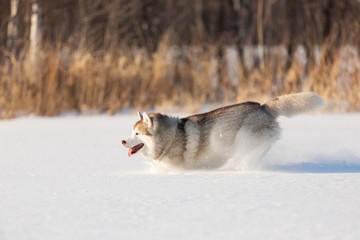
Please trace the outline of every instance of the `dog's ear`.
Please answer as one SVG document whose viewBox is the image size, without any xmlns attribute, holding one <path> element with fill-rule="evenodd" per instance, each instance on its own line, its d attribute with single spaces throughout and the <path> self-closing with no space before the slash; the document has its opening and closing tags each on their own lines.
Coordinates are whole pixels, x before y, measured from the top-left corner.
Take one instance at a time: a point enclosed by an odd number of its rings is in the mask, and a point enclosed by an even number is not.
<svg viewBox="0 0 360 240">
<path fill-rule="evenodd" d="M 138 112 L 139 121 L 140 120 L 144 119 L 143 118 L 143 116 L 141 112 Z"/>
<path fill-rule="evenodd" d="M 149 127 L 152 127 L 152 122 L 150 118 L 146 112 L 143 112 L 142 116 L 143 115 L 144 122 L 148 124 Z"/>
</svg>

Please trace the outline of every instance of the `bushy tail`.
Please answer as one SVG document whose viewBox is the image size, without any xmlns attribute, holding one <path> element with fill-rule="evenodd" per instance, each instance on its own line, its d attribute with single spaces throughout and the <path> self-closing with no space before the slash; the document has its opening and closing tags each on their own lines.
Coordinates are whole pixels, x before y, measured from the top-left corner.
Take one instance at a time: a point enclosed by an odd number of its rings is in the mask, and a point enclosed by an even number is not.
<svg viewBox="0 0 360 240">
<path fill-rule="evenodd" d="M 325 105 L 325 101 L 317 94 L 312 92 L 306 92 L 302 93 L 298 93 L 280 96 L 273 99 L 264 104 L 271 113 L 275 116 L 284 115 L 282 116 L 290 117 L 302 113 L 321 108 Z"/>
</svg>

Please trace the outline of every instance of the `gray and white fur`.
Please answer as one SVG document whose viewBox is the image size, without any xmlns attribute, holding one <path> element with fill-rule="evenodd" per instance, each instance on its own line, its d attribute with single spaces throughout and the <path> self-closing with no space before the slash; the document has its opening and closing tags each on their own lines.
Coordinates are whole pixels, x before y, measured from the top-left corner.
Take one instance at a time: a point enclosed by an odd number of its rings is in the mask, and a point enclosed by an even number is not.
<svg viewBox="0 0 360 240">
<path fill-rule="evenodd" d="M 123 145 L 129 149 L 129 156 L 139 151 L 145 157 L 149 158 L 162 165 L 172 167 L 188 169 L 211 168 L 217 168 L 223 166 L 235 155 L 239 154 L 260 157 L 267 152 L 280 135 L 280 128 L 276 118 L 281 115 L 288 117 L 320 108 L 324 105 L 324 100 L 317 94 L 310 92 L 285 95 L 273 99 L 263 104 L 252 102 L 240 103 L 216 109 L 212 111 L 183 118 L 176 118 L 157 113 L 139 113 L 139 120 L 133 127 L 132 135 L 122 141 Z"/>
</svg>

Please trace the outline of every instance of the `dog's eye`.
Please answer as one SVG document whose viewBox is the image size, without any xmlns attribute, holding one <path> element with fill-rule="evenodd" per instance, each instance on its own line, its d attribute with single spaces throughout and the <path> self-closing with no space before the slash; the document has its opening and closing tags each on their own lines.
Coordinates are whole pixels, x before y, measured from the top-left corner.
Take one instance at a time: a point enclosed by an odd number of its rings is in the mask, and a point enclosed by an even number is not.
<svg viewBox="0 0 360 240">
<path fill-rule="evenodd" d="M 136 131 L 135 135 L 139 135 L 141 133 L 137 132 Z"/>
</svg>

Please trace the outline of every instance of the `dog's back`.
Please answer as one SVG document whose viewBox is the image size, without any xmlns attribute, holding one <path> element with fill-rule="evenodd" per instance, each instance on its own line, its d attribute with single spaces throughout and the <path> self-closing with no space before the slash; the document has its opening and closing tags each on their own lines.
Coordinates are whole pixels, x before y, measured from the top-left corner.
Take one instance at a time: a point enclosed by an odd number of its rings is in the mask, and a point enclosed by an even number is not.
<svg viewBox="0 0 360 240">
<path fill-rule="evenodd" d="M 270 142 L 277 139 L 279 132 L 279 127 L 275 117 L 271 114 L 268 111 L 264 106 L 254 102 L 244 102 L 246 103 L 237 104 L 217 109 L 206 113 L 194 115 L 187 118 L 198 130 L 199 137 L 193 142 L 197 142 L 197 152 L 192 157 L 190 162 L 198 168 L 212 168 L 222 166 L 236 152 L 242 148 L 248 149 L 249 147 L 253 148 L 265 141 Z M 193 132 L 188 131 L 188 137 L 197 138 L 192 136 Z"/>
<path fill-rule="evenodd" d="M 228 106 L 211 111 L 206 113 L 193 115 L 187 118 L 198 130 L 199 137 L 194 140 L 198 141 L 196 154 L 192 154 L 191 162 L 198 167 L 217 167 L 221 166 L 236 153 L 240 156 L 254 159 L 259 158 L 267 152 L 280 135 L 280 128 L 276 118 L 281 115 L 291 116 L 312 110 L 320 107 L 323 103 L 323 99 L 314 93 L 300 93 L 296 94 L 284 95 L 271 100 L 263 105 L 255 102 L 247 102 Z M 189 131 L 188 135 L 193 134 Z M 196 162 L 193 161 L 195 156 Z"/>
</svg>

